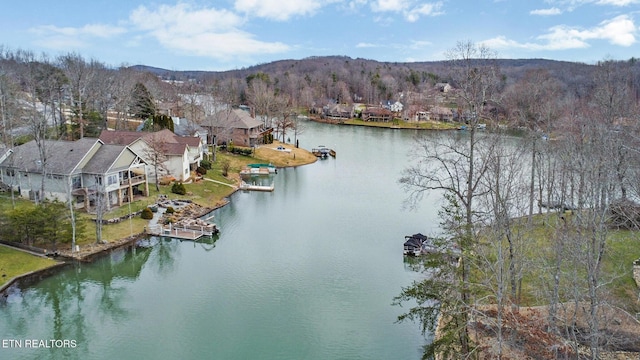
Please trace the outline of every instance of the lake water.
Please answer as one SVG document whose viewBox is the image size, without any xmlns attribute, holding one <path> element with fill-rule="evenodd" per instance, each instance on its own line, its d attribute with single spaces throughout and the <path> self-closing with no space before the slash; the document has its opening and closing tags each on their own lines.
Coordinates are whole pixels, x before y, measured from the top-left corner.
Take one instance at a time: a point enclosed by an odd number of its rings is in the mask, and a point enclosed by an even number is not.
<svg viewBox="0 0 640 360">
<path fill-rule="evenodd" d="M 402 248 L 405 234 L 437 232 L 438 194 L 429 195 L 416 212 L 402 210 L 403 193 L 397 182 L 401 171 L 409 162 L 407 156 L 415 131 L 378 129 L 308 123 L 305 132 L 299 136 L 300 146 L 309 149 L 321 144 L 335 149 L 338 156 L 301 167 L 282 169 L 272 178 L 276 187 L 273 193 L 239 192 L 232 196 L 230 204 L 214 212 L 216 221 L 222 231 L 217 241 L 194 242 L 151 238 L 130 249 L 121 249 L 91 264 L 75 265 L 26 289 L 14 289 L 0 306 L 0 359 L 355 359 L 419 359 L 426 341 L 417 323 L 396 323 L 396 317 L 408 309 L 392 305 L 393 297 L 422 274 L 411 271 L 403 259 Z M 29 340 L 66 340 L 74 346 L 60 349 L 43 347 L 35 348 Z M 38 342 L 38 346 L 56 346 L 51 342 Z"/>
</svg>

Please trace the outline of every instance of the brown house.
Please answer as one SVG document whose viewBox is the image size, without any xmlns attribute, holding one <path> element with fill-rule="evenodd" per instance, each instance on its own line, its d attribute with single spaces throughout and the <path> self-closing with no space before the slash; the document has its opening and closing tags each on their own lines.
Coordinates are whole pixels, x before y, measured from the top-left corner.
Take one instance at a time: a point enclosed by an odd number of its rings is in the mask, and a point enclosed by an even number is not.
<svg viewBox="0 0 640 360">
<path fill-rule="evenodd" d="M 252 147 L 261 144 L 263 140 L 263 136 L 271 132 L 271 128 L 267 129 L 262 122 L 253 118 L 249 112 L 241 109 L 234 109 L 230 110 L 222 110 L 206 118 L 203 127 L 208 128 L 210 134 L 217 138 L 217 144 L 229 143 L 230 142 L 237 146 Z"/>
<path fill-rule="evenodd" d="M 335 104 L 330 106 L 325 107 L 324 112 L 324 117 L 331 119 L 344 119 L 348 120 L 354 117 L 353 107 L 348 105 L 340 104 Z"/>
<path fill-rule="evenodd" d="M 388 122 L 393 120 L 393 112 L 387 109 L 380 107 L 368 107 L 362 111 L 362 120 L 365 121 Z"/>
</svg>

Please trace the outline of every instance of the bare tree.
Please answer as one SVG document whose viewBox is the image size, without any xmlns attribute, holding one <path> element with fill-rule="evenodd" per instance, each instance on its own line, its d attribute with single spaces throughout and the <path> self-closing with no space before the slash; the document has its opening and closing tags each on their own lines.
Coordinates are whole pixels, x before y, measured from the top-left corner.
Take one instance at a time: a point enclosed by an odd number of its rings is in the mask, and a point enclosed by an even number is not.
<svg viewBox="0 0 640 360">
<path fill-rule="evenodd" d="M 460 251 L 459 265 L 460 269 L 455 278 L 460 284 L 458 306 L 455 310 L 463 324 L 467 324 L 472 304 L 470 284 L 471 259 L 467 258 L 477 242 L 476 221 L 476 198 L 487 191 L 482 183 L 493 155 L 495 144 L 478 134 L 477 125 L 486 118 L 487 104 L 498 102 L 498 91 L 501 85 L 501 78 L 498 67 L 493 61 L 495 53 L 482 46 L 478 47 L 470 42 L 461 42 L 448 53 L 450 75 L 459 91 L 457 95 L 460 101 L 460 112 L 469 124 L 469 133 L 459 137 L 446 137 L 436 140 L 423 138 L 418 139 L 415 164 L 404 170 L 400 182 L 409 195 L 408 202 L 416 207 L 423 193 L 430 190 L 441 190 L 451 197 L 450 203 L 462 206 L 463 219 L 450 230 L 456 246 Z M 461 353 L 466 356 L 472 353 L 467 326 L 459 326 L 454 336 L 458 339 Z"/>
<path fill-rule="evenodd" d="M 117 75 L 116 71 L 107 67 L 103 64 L 97 61 L 91 61 L 90 65 L 94 74 L 92 81 L 88 85 L 88 101 L 88 109 L 100 114 L 100 123 L 89 124 L 93 129 L 93 133 L 87 136 L 95 137 L 99 136 L 99 130 L 109 128 L 108 118 L 110 110 L 114 108 L 116 103 L 116 95 Z"/>
<path fill-rule="evenodd" d="M 540 162 L 537 158 L 540 149 L 538 143 L 543 136 L 548 138 L 554 129 L 553 122 L 559 115 L 559 105 L 562 97 L 561 86 L 560 82 L 547 71 L 537 69 L 528 71 L 522 79 L 508 89 L 505 104 L 510 108 L 510 116 L 513 125 L 522 126 L 529 130 L 528 141 L 530 148 L 531 159 L 529 199 L 529 224 L 533 221 L 534 210 L 537 166 Z M 538 198 L 538 212 L 541 212 L 540 204 L 543 200 Z"/>
<path fill-rule="evenodd" d="M 169 172 L 167 165 L 167 147 L 166 143 L 158 133 L 154 133 L 144 138 L 146 145 L 144 152 L 144 158 L 149 160 L 149 164 L 153 169 L 156 191 L 160 191 L 159 185 L 160 181 L 160 176 Z"/>
<path fill-rule="evenodd" d="M 293 120 L 296 116 L 294 108 L 289 97 L 285 95 L 278 95 L 275 99 L 273 106 L 273 123 L 276 134 L 281 135 L 283 144 L 285 141 L 287 131 L 294 126 L 294 120 Z"/>
<path fill-rule="evenodd" d="M 226 143 L 230 138 L 233 131 L 232 121 L 232 113 L 233 109 L 230 105 L 218 103 L 214 100 L 212 103 L 208 103 L 205 107 L 207 113 L 212 112 L 206 116 L 205 122 L 206 121 L 209 133 L 208 135 L 209 139 L 208 143 L 212 145 L 213 161 L 217 161 L 216 157 L 218 144 L 222 141 Z"/>
<path fill-rule="evenodd" d="M 41 89 L 40 77 L 42 62 L 38 61 L 32 52 L 20 52 L 18 55 L 23 65 L 23 69 L 20 73 L 22 83 L 27 95 L 25 113 L 28 123 L 30 133 L 33 137 L 37 147 L 39 157 L 36 165 L 41 171 L 41 182 L 40 191 L 33 194 L 36 203 L 39 203 L 43 198 L 45 190 L 45 182 L 47 170 L 49 154 L 48 144 L 49 132 L 49 127 L 47 121 L 47 108 L 40 112 L 38 95 Z"/>
<path fill-rule="evenodd" d="M 59 57 L 58 61 L 61 67 L 64 71 L 69 81 L 72 106 L 76 111 L 78 115 L 79 138 L 84 138 L 84 125 L 85 121 L 84 117 L 83 108 L 87 93 L 88 88 L 95 75 L 94 69 L 85 60 L 80 54 L 75 54 L 71 53 L 66 55 Z"/>
<path fill-rule="evenodd" d="M 126 129 L 126 124 L 129 119 L 130 109 L 130 105 L 132 102 L 132 90 L 136 81 L 136 73 L 129 68 L 121 67 L 115 72 L 112 84 L 112 91 L 111 96 L 113 101 L 112 103 L 113 107 L 109 110 L 113 111 L 115 129 Z M 108 112 L 107 114 L 107 122 L 108 120 Z"/>
<path fill-rule="evenodd" d="M 277 102 L 276 94 L 267 81 L 261 78 L 255 78 L 250 81 L 247 95 L 249 102 L 252 106 L 255 112 L 255 114 L 261 116 L 264 123 L 265 127 L 273 127 L 272 124 L 273 115 L 275 111 Z"/>
<path fill-rule="evenodd" d="M 636 100 L 633 91 L 633 77 L 630 66 L 626 63 L 619 63 L 608 60 L 600 62 L 596 67 L 594 83 L 594 90 L 590 103 L 593 107 L 592 110 L 603 124 L 602 129 L 602 135 L 607 135 L 607 151 L 610 161 L 614 164 L 613 168 L 621 198 L 626 200 L 629 186 L 630 158 L 636 153 L 627 146 L 632 142 L 632 134 L 628 131 L 633 129 L 631 120 L 634 113 Z"/>
<path fill-rule="evenodd" d="M 13 147 L 13 135 L 14 119 L 19 118 L 18 114 L 19 110 L 18 101 L 18 85 L 9 75 L 6 70 L 0 68 L 0 114 L 1 126 L 0 130 L 2 135 L 2 143 L 9 147 Z"/>
</svg>

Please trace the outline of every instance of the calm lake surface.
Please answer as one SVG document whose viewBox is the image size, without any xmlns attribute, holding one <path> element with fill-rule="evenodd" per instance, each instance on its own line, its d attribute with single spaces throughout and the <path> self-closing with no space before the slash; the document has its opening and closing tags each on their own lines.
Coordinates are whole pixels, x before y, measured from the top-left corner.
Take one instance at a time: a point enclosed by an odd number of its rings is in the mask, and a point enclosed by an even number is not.
<svg viewBox="0 0 640 360">
<path fill-rule="evenodd" d="M 222 233 L 215 241 L 195 242 L 151 238 L 130 249 L 121 249 L 91 264 L 75 265 L 26 289 L 14 289 L 8 298 L 0 301 L 0 344 L 0 359 L 404 359 L 419 359 L 428 338 L 423 337 L 417 323 L 396 323 L 396 317 L 408 309 L 391 305 L 403 287 L 420 278 L 403 260 L 402 247 L 405 234 L 437 232 L 438 193 L 426 198 L 415 212 L 401 210 L 405 195 L 397 183 L 401 171 L 409 162 L 408 155 L 415 131 L 378 129 L 308 123 L 305 132 L 299 136 L 300 146 L 309 149 L 321 145 L 336 149 L 338 156 L 300 167 L 283 169 L 266 182 L 275 181 L 274 193 L 238 192 L 232 196 L 230 204 L 213 213 Z M 68 349 L 27 348 L 25 340 L 73 340 L 77 347 Z M 7 342 L 22 341 L 22 348 L 6 348 Z"/>
</svg>

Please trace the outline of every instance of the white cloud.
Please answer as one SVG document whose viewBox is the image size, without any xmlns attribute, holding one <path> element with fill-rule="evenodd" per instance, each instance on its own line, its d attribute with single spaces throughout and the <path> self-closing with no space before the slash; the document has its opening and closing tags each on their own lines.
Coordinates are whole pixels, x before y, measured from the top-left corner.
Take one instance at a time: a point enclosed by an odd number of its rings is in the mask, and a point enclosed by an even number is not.
<svg viewBox="0 0 640 360">
<path fill-rule="evenodd" d="M 55 35 L 75 37 L 93 37 L 108 38 L 119 35 L 126 32 L 126 29 L 121 27 L 98 24 L 89 24 L 80 28 L 68 27 L 59 27 L 51 25 L 46 25 L 37 27 L 30 29 L 31 32 L 40 35 Z"/>
<path fill-rule="evenodd" d="M 551 33 L 539 37 L 540 39 L 547 40 L 550 47 L 555 48 L 584 47 L 588 47 L 587 40 L 606 40 L 613 44 L 626 47 L 630 46 L 636 42 L 635 36 L 637 31 L 632 19 L 626 15 L 621 15 L 612 19 L 601 22 L 598 26 L 590 29 L 583 30 L 562 25 L 551 28 Z"/>
<path fill-rule="evenodd" d="M 569 11 L 571 11 L 578 7 L 592 4 L 604 6 L 614 6 L 623 7 L 635 4 L 639 4 L 640 0 L 546 0 L 547 3 L 552 3 L 567 7 Z"/>
<path fill-rule="evenodd" d="M 640 3 L 640 0 L 598 0 L 595 4 L 602 5 L 606 5 L 621 6 L 626 6 Z"/>
<path fill-rule="evenodd" d="M 344 8 L 349 10 L 350 11 L 356 11 L 361 7 L 367 4 L 368 2 L 368 0 L 351 0 L 344 4 Z"/>
<path fill-rule="evenodd" d="M 60 27 L 52 25 L 45 25 L 32 28 L 28 30 L 40 38 L 34 42 L 42 46 L 51 49 L 67 50 L 71 49 L 84 47 L 90 44 L 91 39 L 96 38 L 108 39 L 126 33 L 126 29 L 122 27 L 99 24 L 89 24 L 82 27 Z"/>
<path fill-rule="evenodd" d="M 441 10 L 442 6 L 442 2 L 437 2 L 435 3 L 429 3 L 423 4 L 412 9 L 405 13 L 406 19 L 410 22 L 414 22 L 418 20 L 422 16 L 437 16 L 443 14 Z"/>
<path fill-rule="evenodd" d="M 377 0 L 371 3 L 371 10 L 374 12 L 388 12 L 401 13 L 408 22 L 415 22 L 425 16 L 437 16 L 445 13 L 441 10 L 443 6 L 442 1 L 427 3 L 418 3 L 414 0 Z"/>
<path fill-rule="evenodd" d="M 529 13 L 532 15 L 548 16 L 561 14 L 562 12 L 559 8 L 553 7 L 554 8 L 544 9 L 539 9 L 533 10 Z"/>
<path fill-rule="evenodd" d="M 504 36 L 497 36 L 497 37 L 485 40 L 481 42 L 481 45 L 485 46 L 491 49 L 497 49 L 520 48 L 528 48 L 537 47 L 540 45 L 532 44 L 523 44 L 516 42 L 518 41 L 508 39 Z"/>
<path fill-rule="evenodd" d="M 373 11 L 380 12 L 400 12 L 408 9 L 412 2 L 412 0 L 377 0 L 372 3 L 371 7 Z"/>
<path fill-rule="evenodd" d="M 520 43 L 502 36 L 483 41 L 484 44 L 493 49 L 501 49 L 516 48 L 532 50 L 560 50 L 586 48 L 591 46 L 589 41 L 596 40 L 604 40 L 619 46 L 628 47 L 636 43 L 636 36 L 638 31 L 631 18 L 626 15 L 621 15 L 612 19 L 601 22 L 598 26 L 588 29 L 583 29 L 561 25 L 550 28 L 549 33 L 536 37 L 543 42 L 537 43 Z"/>
<path fill-rule="evenodd" d="M 298 15 L 310 15 L 314 13 L 319 9 L 333 1 L 307 0 L 236 0 L 234 7 L 237 11 L 245 13 L 250 16 L 261 17 L 281 21 L 287 20 L 292 17 Z"/>
<path fill-rule="evenodd" d="M 419 50 L 430 46 L 433 45 L 432 42 L 428 41 L 411 40 L 409 44 L 409 49 L 414 50 Z"/>
<path fill-rule="evenodd" d="M 237 57 L 258 54 L 284 52 L 290 48 L 281 42 L 265 42 L 256 40 L 255 36 L 240 29 L 244 22 L 242 18 L 230 11 L 211 8 L 196 8 L 188 4 L 180 3 L 174 6 L 163 5 L 155 9 L 149 9 L 142 5 L 131 13 L 130 20 L 137 28 L 146 32 L 167 48 L 183 55 L 191 55 L 204 56 L 224 60 L 229 60 Z"/>
<path fill-rule="evenodd" d="M 378 47 L 380 46 L 375 44 L 369 43 L 359 42 L 361 43 L 356 44 L 356 48 L 373 48 Z"/>
</svg>

